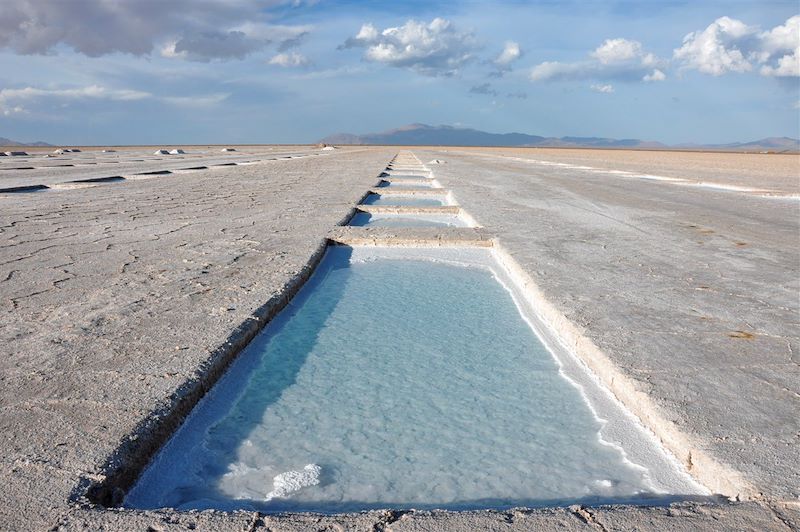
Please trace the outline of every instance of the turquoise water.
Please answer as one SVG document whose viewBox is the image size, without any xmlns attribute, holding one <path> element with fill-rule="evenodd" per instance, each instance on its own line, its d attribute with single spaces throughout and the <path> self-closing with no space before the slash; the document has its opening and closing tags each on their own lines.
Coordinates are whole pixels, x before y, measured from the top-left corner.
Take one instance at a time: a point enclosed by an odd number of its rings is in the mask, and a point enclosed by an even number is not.
<svg viewBox="0 0 800 532">
<path fill-rule="evenodd" d="M 422 195 L 410 195 L 406 196 L 400 195 L 389 195 L 369 194 L 361 204 L 371 205 L 406 206 L 441 206 L 446 204 L 441 197 L 433 197 Z"/>
<path fill-rule="evenodd" d="M 450 259 L 372 258 L 367 251 L 337 246 L 330 249 L 310 281 L 284 310 L 248 347 L 143 474 L 124 502 L 128 507 L 155 508 L 338 512 L 388 507 L 465 509 L 644 500 L 652 490 L 647 470 L 628 461 L 619 447 L 604 442 L 599 435 L 602 425 L 574 385 L 563 376 L 556 361 L 533 332 L 508 291 L 488 269 Z"/>
<path fill-rule="evenodd" d="M 470 226 L 459 216 L 453 215 L 419 214 L 378 214 L 362 212 L 357 212 L 348 224 L 352 226 L 391 227 L 466 227 Z"/>
</svg>

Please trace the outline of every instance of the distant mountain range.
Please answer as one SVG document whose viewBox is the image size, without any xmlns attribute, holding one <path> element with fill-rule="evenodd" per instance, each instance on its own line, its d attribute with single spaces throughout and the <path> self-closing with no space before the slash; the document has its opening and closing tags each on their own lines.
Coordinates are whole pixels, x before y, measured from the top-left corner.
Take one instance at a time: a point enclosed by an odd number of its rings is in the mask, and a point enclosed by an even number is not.
<svg viewBox="0 0 800 532">
<path fill-rule="evenodd" d="M 23 142 L 15 141 L 4 137 L 0 137 L 0 146 L 20 146 L 41 147 L 45 147 L 52 146 L 54 145 L 45 142 L 39 141 L 27 143 Z"/>
<path fill-rule="evenodd" d="M 384 132 L 359 135 L 344 133 L 335 134 L 324 138 L 319 142 L 331 144 L 372 145 L 415 145 L 450 146 L 573 147 L 602 148 L 726 150 L 739 151 L 800 151 L 800 140 L 787 137 L 773 137 L 750 142 L 706 145 L 694 144 L 667 145 L 659 142 L 634 139 L 616 139 L 596 137 L 547 137 L 518 133 L 491 133 L 473 129 L 448 126 L 432 126 L 424 124 L 412 124 Z"/>
</svg>

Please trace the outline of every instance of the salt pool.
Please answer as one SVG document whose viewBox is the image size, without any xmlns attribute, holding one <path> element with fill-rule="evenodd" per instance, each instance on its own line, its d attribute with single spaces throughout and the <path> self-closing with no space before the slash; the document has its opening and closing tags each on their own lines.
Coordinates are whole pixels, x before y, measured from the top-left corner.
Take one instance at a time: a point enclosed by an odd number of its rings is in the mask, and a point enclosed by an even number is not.
<svg viewBox="0 0 800 532">
<path fill-rule="evenodd" d="M 126 498 L 126 507 L 153 508 L 339 512 L 378 508 L 494 508 L 600 502 L 643 502 L 668 493 L 687 494 L 704 493 L 613 398 L 537 324 L 533 314 L 492 251 L 484 249 L 417 249 L 332 247 L 304 288 L 246 349 L 153 461 Z"/>
<path fill-rule="evenodd" d="M 436 182 L 432 179 L 406 179 L 396 180 L 392 178 L 388 178 L 381 181 L 378 185 L 379 188 L 418 188 L 423 189 L 440 188 Z"/>
<path fill-rule="evenodd" d="M 440 206 L 447 205 L 446 196 L 416 195 L 384 194 L 369 194 L 361 204 L 368 205 L 405 206 Z"/>
<path fill-rule="evenodd" d="M 364 212 L 358 212 L 353 216 L 348 225 L 352 226 L 389 227 L 469 227 L 470 225 L 465 219 L 457 215 L 419 214 L 370 213 Z"/>
</svg>

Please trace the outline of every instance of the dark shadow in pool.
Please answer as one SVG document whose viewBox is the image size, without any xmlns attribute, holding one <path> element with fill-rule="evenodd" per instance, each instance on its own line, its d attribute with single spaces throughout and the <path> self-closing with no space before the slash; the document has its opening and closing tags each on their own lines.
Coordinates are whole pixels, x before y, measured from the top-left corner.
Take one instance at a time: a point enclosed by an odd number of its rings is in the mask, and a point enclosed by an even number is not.
<svg viewBox="0 0 800 532">
<path fill-rule="evenodd" d="M 315 345 L 321 332 L 340 299 L 350 276 L 349 266 L 352 248 L 336 246 L 329 248 L 312 276 L 292 300 L 252 341 L 215 388 L 211 406 L 205 404 L 218 420 L 208 427 L 207 449 L 220 450 L 223 454 L 239 447 L 257 425 L 261 424 L 264 412 L 281 397 L 285 390 L 295 384 L 297 376 Z M 302 309 L 304 328 L 314 333 L 301 336 L 292 336 L 290 349 L 281 350 L 279 360 L 266 359 L 267 346 Z M 205 485 L 194 488 L 184 488 L 182 493 L 190 499 L 197 495 L 208 494 L 210 486 L 216 486 L 223 475 L 228 472 L 228 463 L 205 464 L 204 476 L 207 480 Z M 346 276 L 329 285 L 334 290 L 326 290 L 326 297 L 313 300 L 309 306 L 304 306 L 330 274 L 335 271 Z M 240 502 L 216 490 L 210 490 L 216 492 L 212 499 L 219 503 L 219 507 L 227 507 L 227 500 L 233 509 Z M 258 371 L 259 366 L 267 367 L 270 371 Z"/>
</svg>

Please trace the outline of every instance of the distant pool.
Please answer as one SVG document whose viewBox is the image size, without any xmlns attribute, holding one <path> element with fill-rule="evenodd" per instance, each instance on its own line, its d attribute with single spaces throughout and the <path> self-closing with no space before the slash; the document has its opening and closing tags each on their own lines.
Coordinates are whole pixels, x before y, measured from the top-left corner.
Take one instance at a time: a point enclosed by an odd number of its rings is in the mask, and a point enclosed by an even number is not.
<svg viewBox="0 0 800 532">
<path fill-rule="evenodd" d="M 408 206 L 441 206 L 447 204 L 443 196 L 413 195 L 403 195 L 393 194 L 389 195 L 369 194 L 361 204 L 368 205 Z"/>
<path fill-rule="evenodd" d="M 377 187 L 384 188 L 410 188 L 429 189 L 434 188 L 434 180 L 419 179 L 415 180 L 402 180 L 382 180 Z"/>
<path fill-rule="evenodd" d="M 457 215 L 417 214 L 393 214 L 358 212 L 351 220 L 349 224 L 351 226 L 388 227 L 468 227 L 469 225 L 464 219 Z"/>
<path fill-rule="evenodd" d="M 604 425 L 531 328 L 511 292 L 496 277 L 499 266 L 488 250 L 374 250 L 339 247 L 330 248 L 315 274 L 290 304 L 249 346 L 151 464 L 124 501 L 127 507 L 231 510 L 340 512 L 389 507 L 462 509 L 557 505 L 579 502 L 647 501 L 656 492 L 689 493 L 696 488 L 684 473 L 670 471 L 664 479 L 658 462 L 634 464 L 625 457 L 621 448 L 600 438 Z"/>
</svg>

